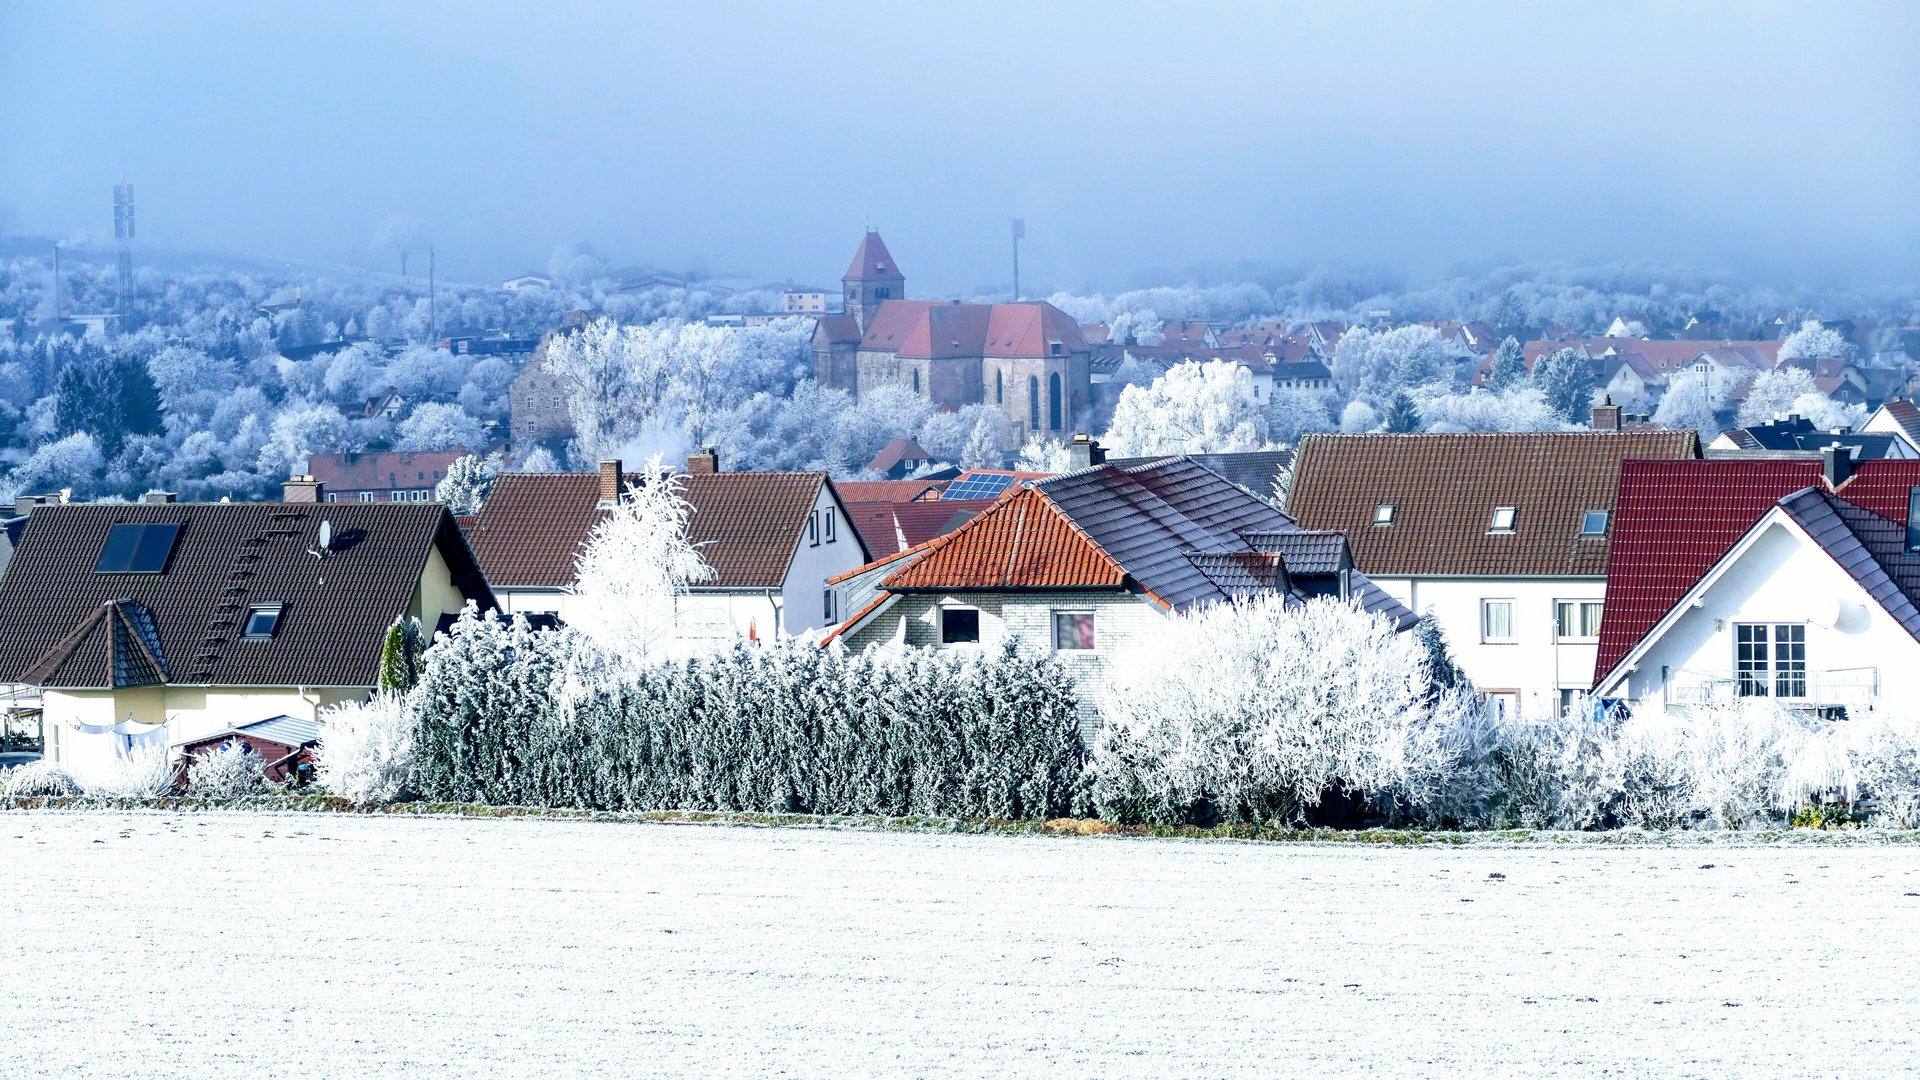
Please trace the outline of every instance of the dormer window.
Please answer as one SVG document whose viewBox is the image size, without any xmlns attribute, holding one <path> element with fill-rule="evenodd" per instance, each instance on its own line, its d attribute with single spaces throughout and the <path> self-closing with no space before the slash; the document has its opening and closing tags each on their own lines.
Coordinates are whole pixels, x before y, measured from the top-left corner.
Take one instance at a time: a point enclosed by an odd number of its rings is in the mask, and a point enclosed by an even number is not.
<svg viewBox="0 0 1920 1080">
<path fill-rule="evenodd" d="M 1587 510 L 1583 516 L 1581 535 L 1585 537 L 1605 536 L 1607 530 L 1609 513 L 1604 510 Z"/>
<path fill-rule="evenodd" d="M 1394 524 L 1396 509 L 1396 505 L 1383 503 L 1376 505 L 1373 516 L 1372 523 L 1377 526 L 1388 526 Z"/>
<path fill-rule="evenodd" d="M 270 640 L 273 636 L 283 609 L 280 604 L 254 605 L 250 607 L 243 628 L 242 639 L 259 641 Z"/>
<path fill-rule="evenodd" d="M 1510 506 L 1502 506 L 1494 508 L 1489 531 L 1496 532 L 1510 532 L 1514 531 L 1517 518 L 1517 508 Z"/>
</svg>

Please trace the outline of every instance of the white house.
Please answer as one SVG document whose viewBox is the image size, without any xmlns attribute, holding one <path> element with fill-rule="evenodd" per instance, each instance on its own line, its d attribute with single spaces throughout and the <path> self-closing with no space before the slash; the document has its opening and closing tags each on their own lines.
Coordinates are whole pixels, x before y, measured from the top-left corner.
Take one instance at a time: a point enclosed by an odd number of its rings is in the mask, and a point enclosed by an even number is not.
<svg viewBox="0 0 1920 1080">
<path fill-rule="evenodd" d="M 1860 429 L 1862 433 L 1889 434 L 1897 436 L 1905 445 L 1909 453 L 1900 456 L 1920 456 L 1920 407 L 1907 400 L 1894 400 L 1888 402 L 1875 411 Z"/>
<path fill-rule="evenodd" d="M 688 633 L 761 638 L 804 634 L 836 621 L 826 580 L 865 565 L 872 557 L 826 473 L 719 472 L 717 456 L 710 449 L 690 458 L 683 496 L 692 507 L 687 533 L 715 574 L 693 587 L 682 601 L 682 626 Z M 567 620 L 579 549 L 627 484 L 639 480 L 616 460 L 602 462 L 599 473 L 504 474 L 497 478 L 468 537 L 503 611 Z"/>
<path fill-rule="evenodd" d="M 1296 458 L 1287 510 L 1305 528 L 1345 532 L 1356 567 L 1414 613 L 1434 616 L 1460 666 L 1497 709 L 1524 716 L 1554 715 L 1592 685 L 1606 600 L 1610 544 L 1620 463 L 1633 458 L 1697 458 L 1699 441 L 1693 431 L 1317 436 L 1304 440 Z"/>
</svg>

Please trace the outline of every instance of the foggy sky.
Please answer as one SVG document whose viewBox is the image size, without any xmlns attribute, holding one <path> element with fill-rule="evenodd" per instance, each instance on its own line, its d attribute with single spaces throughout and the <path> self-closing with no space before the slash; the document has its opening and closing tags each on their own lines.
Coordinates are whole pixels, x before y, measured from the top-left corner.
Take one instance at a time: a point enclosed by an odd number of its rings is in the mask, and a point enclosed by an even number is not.
<svg viewBox="0 0 1920 1080">
<path fill-rule="evenodd" d="M 407 214 L 435 238 L 444 275 L 479 282 L 545 266 L 557 245 L 588 240 L 616 264 L 688 265 L 834 284 L 867 223 L 881 230 L 918 296 L 1008 286 L 1009 218 L 1025 218 L 1024 291 L 1176 282 L 1200 264 L 1347 262 L 1427 273 L 1487 259 L 1650 259 L 1787 281 L 1910 282 L 1920 273 L 1920 6 L 1909 3 L 1549 4 L 970 4 L 400 3 L 385 1 L 295 4 L 8 3 L 0 7 L 0 203 L 11 206 L 14 233 L 111 236 L 111 185 L 122 177 L 137 184 L 142 244 L 364 263 L 381 220 Z"/>
</svg>

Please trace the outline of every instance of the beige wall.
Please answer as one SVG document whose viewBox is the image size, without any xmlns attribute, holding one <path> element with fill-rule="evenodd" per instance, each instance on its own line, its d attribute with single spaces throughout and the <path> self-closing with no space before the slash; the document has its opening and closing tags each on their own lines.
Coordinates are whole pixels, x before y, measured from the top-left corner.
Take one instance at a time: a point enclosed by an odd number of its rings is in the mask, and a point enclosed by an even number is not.
<svg viewBox="0 0 1920 1080">
<path fill-rule="evenodd" d="M 163 740 L 169 746 L 282 714 L 315 721 L 326 707 L 346 701 L 365 700 L 371 689 L 363 687 L 329 688 L 266 687 L 237 688 L 168 686 L 116 690 L 44 690 L 42 696 L 45 724 L 49 727 L 48 756 L 71 771 L 82 772 L 104 766 L 115 756 L 114 735 L 82 733 L 73 724 L 105 726 L 131 719 L 143 724 L 164 724 Z"/>
<path fill-rule="evenodd" d="M 429 633 L 441 613 L 459 613 L 467 600 L 452 581 L 450 569 L 436 544 L 432 547 L 409 613 L 413 617 L 420 619 Z"/>
</svg>

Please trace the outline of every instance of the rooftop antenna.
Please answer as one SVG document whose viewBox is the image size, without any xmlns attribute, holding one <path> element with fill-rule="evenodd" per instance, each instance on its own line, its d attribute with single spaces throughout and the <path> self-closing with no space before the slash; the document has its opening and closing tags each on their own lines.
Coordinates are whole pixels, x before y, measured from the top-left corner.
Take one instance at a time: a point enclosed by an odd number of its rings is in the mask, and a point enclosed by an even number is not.
<svg viewBox="0 0 1920 1080">
<path fill-rule="evenodd" d="M 1019 241 L 1025 236 L 1024 219 L 1012 219 L 1013 254 L 1013 299 L 1017 302 L 1020 298 L 1018 259 Z"/>
</svg>

